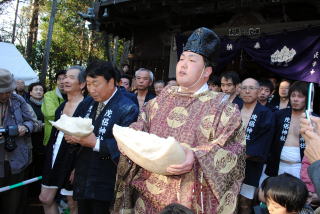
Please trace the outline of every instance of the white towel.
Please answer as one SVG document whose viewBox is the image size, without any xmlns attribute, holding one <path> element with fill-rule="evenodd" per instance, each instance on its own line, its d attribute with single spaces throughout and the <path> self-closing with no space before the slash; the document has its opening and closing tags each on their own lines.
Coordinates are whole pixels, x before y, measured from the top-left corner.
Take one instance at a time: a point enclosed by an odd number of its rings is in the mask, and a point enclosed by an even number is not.
<svg viewBox="0 0 320 214">
<path fill-rule="evenodd" d="M 253 199 L 254 198 L 254 194 L 256 189 L 256 187 L 249 185 L 243 183 L 241 187 L 240 194 L 245 197 L 249 199 Z"/>
<path fill-rule="evenodd" d="M 301 162 L 300 149 L 299 147 L 283 146 L 283 148 L 281 152 L 280 160 L 288 161 L 293 162 Z"/>
</svg>

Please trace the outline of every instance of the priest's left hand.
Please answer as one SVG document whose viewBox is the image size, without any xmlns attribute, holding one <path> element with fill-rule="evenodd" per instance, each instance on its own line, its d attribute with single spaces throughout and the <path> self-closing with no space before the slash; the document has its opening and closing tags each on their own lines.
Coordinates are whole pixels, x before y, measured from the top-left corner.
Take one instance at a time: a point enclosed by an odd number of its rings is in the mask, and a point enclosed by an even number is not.
<svg viewBox="0 0 320 214">
<path fill-rule="evenodd" d="M 184 147 L 183 149 L 184 149 L 186 155 L 186 159 L 184 163 L 177 165 L 171 165 L 167 168 L 167 172 L 173 175 L 179 175 L 184 174 L 191 171 L 192 170 L 195 159 L 194 157 L 194 153 L 193 151 L 189 149 Z"/>
<path fill-rule="evenodd" d="M 64 135 L 65 140 L 69 143 L 72 144 L 80 144 L 82 146 L 87 147 L 94 148 L 97 141 L 96 137 L 94 133 L 91 133 L 90 135 L 83 137 L 69 136 L 71 135 Z"/>
</svg>

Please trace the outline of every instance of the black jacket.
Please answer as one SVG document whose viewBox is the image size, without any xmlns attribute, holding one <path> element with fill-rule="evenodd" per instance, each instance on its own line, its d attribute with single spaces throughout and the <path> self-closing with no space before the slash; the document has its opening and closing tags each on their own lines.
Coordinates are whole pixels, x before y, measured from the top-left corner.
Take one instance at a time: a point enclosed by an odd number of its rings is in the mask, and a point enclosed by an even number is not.
<svg viewBox="0 0 320 214">
<path fill-rule="evenodd" d="M 41 131 L 31 133 L 32 144 L 33 148 L 33 153 L 36 154 L 45 154 L 45 147 L 43 144 L 44 133 L 44 129 L 40 130 Z M 37 117 L 37 120 L 41 121 L 43 124 L 44 120 L 44 117 L 41 110 L 41 105 L 35 103 L 29 100 L 28 99 L 27 103 L 31 106 Z"/>
<path fill-rule="evenodd" d="M 55 127 L 53 127 L 47 147 L 46 156 L 45 162 L 43 166 L 43 177 L 42 184 L 50 186 L 58 186 L 59 188 L 66 187 L 69 189 L 69 179 L 71 171 L 75 168 L 76 155 L 80 147 L 80 146 L 67 143 L 65 139 L 63 138 L 60 145 L 53 167 L 52 166 L 52 159 L 54 148 L 59 132 Z M 63 110 L 67 101 L 64 101 L 57 109 L 55 113 L 55 121 L 59 120 L 63 112 Z M 84 101 L 82 101 L 77 107 L 72 117 L 77 117 L 81 116 Z"/>
<path fill-rule="evenodd" d="M 271 143 L 270 155 L 267 162 L 267 166 L 265 172 L 268 176 L 276 176 L 278 175 L 280 159 L 281 153 L 287 137 L 289 130 L 291 118 L 292 109 L 290 108 L 284 108 L 286 109 L 282 109 L 275 112 L 275 132 L 272 144 Z M 303 158 L 305 145 L 303 137 L 300 135 L 299 140 L 301 161 Z"/>
<path fill-rule="evenodd" d="M 150 100 L 156 97 L 156 95 L 149 90 L 151 89 L 148 89 L 148 91 L 145 97 L 144 104 L 144 105 Z M 138 102 L 138 98 L 137 98 L 138 94 L 135 94 L 135 95 L 137 99 L 137 100 Z"/>
<path fill-rule="evenodd" d="M 127 91 L 126 90 L 123 86 L 119 86 L 118 88 L 121 92 L 121 93 L 127 97 L 131 100 L 139 107 L 139 105 L 137 97 L 134 93 L 131 93 Z"/>
<path fill-rule="evenodd" d="M 100 148 L 99 152 L 93 151 L 93 148 L 83 147 L 82 146 L 77 157 L 77 161 L 75 170 L 74 191 L 74 198 L 77 200 L 89 199 L 103 201 L 112 201 L 114 196 L 114 188 L 116 176 L 118 158 L 120 154 L 118 150 L 117 144 L 113 136 L 112 131 L 113 125 L 117 124 L 121 126 L 129 126 L 132 122 L 136 121 L 139 111 L 138 107 L 128 98 L 118 90 L 104 108 L 98 117 L 94 120 L 98 104 L 90 96 L 84 101 L 86 107 L 84 108 L 83 117 L 88 117 L 92 118 L 94 127 L 94 133 L 100 140 Z"/>
</svg>

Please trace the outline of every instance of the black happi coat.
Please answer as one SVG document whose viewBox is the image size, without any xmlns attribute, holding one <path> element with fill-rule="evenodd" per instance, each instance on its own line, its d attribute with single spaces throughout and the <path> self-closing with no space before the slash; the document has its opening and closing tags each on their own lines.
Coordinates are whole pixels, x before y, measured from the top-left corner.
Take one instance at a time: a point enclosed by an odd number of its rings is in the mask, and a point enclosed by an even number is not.
<svg viewBox="0 0 320 214">
<path fill-rule="evenodd" d="M 267 103 L 267 105 L 271 110 L 272 108 L 273 113 L 274 112 L 281 110 L 279 109 L 280 107 L 280 99 L 279 95 L 275 97 L 271 100 L 271 101 Z M 286 108 L 289 108 L 290 110 L 291 106 L 290 101 L 289 101 Z"/>
<path fill-rule="evenodd" d="M 263 168 L 263 165 L 266 161 L 268 156 L 274 133 L 274 115 L 270 109 L 264 106 L 257 102 L 257 103 L 248 123 L 246 130 L 246 154 L 249 156 L 246 160 L 246 166 L 244 183 L 253 186 L 258 187 Z"/>
<path fill-rule="evenodd" d="M 150 100 L 156 97 L 156 95 L 150 91 L 150 90 L 149 88 L 145 98 L 144 103 L 144 105 Z M 134 95 L 136 96 L 137 99 L 138 94 Z"/>
<path fill-rule="evenodd" d="M 237 104 L 239 109 L 242 109 L 243 105 L 243 100 L 238 96 L 236 96 L 232 102 L 232 103 Z"/>
<path fill-rule="evenodd" d="M 291 118 L 292 109 L 290 108 L 285 108 L 287 109 L 282 109 L 276 112 L 275 114 L 276 118 L 276 122 L 275 127 L 276 129 L 274 138 L 272 143 L 270 155 L 265 173 L 269 176 L 277 176 L 278 174 L 280 159 L 281 152 L 286 141 L 289 130 Z M 301 161 L 304 155 L 305 143 L 303 138 L 300 134 L 299 140 L 300 150 Z"/>
<path fill-rule="evenodd" d="M 43 181 L 42 181 L 44 185 L 52 186 L 56 186 L 60 188 L 67 187 L 69 190 L 68 184 L 71 171 L 74 169 L 75 165 L 76 158 L 76 154 L 79 148 L 79 146 L 67 143 L 65 139 L 63 138 L 60 145 L 53 167 L 52 164 L 52 159 L 54 147 L 59 131 L 53 126 L 51 133 L 49 141 L 47 147 L 46 157 L 45 162 L 43 168 Z M 57 109 L 55 113 L 55 121 L 59 120 L 63 112 L 63 110 L 67 101 L 64 101 Z M 83 107 L 83 102 L 84 101 L 80 102 L 72 116 L 75 117 L 80 117 Z"/>
<path fill-rule="evenodd" d="M 86 107 L 84 108 L 83 117 L 88 117 L 92 118 L 94 129 L 94 133 L 100 140 L 100 148 L 99 152 L 93 151 L 93 148 L 81 147 L 81 148 L 77 157 L 77 161 L 75 170 L 74 193 L 74 198 L 77 200 L 89 199 L 103 201 L 112 201 L 114 196 L 114 188 L 116 176 L 118 158 L 120 154 L 118 150 L 117 144 L 112 133 L 112 129 L 114 124 L 122 126 L 129 126 L 131 123 L 136 121 L 139 111 L 138 107 L 130 99 L 125 96 L 118 90 L 103 109 L 99 116 L 95 119 L 96 110 L 99 102 L 95 102 L 92 97 L 88 97 L 84 102 L 86 103 Z"/>
</svg>

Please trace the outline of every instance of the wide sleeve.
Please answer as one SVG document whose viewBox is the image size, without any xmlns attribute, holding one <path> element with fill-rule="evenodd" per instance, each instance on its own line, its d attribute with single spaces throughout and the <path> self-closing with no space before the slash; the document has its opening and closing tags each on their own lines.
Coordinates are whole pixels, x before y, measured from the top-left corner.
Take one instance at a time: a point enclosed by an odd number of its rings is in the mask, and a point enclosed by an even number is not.
<svg viewBox="0 0 320 214">
<path fill-rule="evenodd" d="M 199 165 L 210 188 L 219 201 L 225 194 L 230 193 L 236 198 L 240 190 L 240 187 L 244 178 L 245 164 L 245 131 L 241 121 L 241 116 L 239 111 L 234 104 L 227 104 L 221 111 L 216 114 L 212 129 L 212 137 L 207 144 L 192 148 L 196 157 L 196 161 Z"/>
<path fill-rule="evenodd" d="M 117 170 L 117 175 L 115 187 L 115 197 L 114 208 L 112 213 L 120 213 L 124 212 L 133 213 L 132 208 L 134 207 L 135 195 L 135 190 L 129 185 L 133 178 L 139 171 L 142 168 L 136 164 L 124 155 L 120 154 Z M 155 99 L 152 99 L 147 105 L 143 107 L 136 122 L 132 123 L 130 127 L 137 130 L 149 132 L 149 116 L 152 111 L 152 107 Z"/>
<path fill-rule="evenodd" d="M 131 124 L 130 127 L 136 130 L 145 131 L 145 132 L 149 132 L 150 121 L 152 113 L 154 110 L 153 106 L 154 107 L 156 99 L 152 99 L 144 106 L 142 108 L 138 118 L 137 122 Z"/>
</svg>

